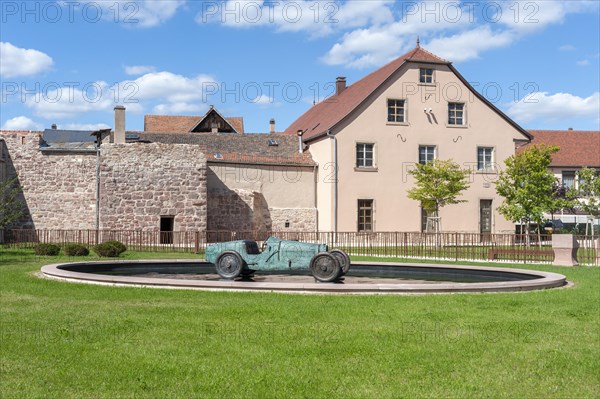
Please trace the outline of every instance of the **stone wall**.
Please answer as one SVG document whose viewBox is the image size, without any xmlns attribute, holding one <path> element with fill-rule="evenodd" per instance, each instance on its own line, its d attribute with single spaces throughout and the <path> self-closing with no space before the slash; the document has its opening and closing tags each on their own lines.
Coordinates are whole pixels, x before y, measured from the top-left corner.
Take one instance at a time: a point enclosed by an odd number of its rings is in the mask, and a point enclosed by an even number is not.
<svg viewBox="0 0 600 399">
<path fill-rule="evenodd" d="M 122 145 L 103 144 L 101 148 L 100 201 L 100 229 L 159 231 L 161 216 L 174 216 L 175 231 L 202 231 L 206 230 L 207 210 L 206 185 L 206 160 L 201 146 L 135 143 Z M 96 152 L 49 152 L 40 150 L 40 134 L 24 132 L 1 132 L 0 136 L 4 141 L 8 150 L 6 161 L 7 178 L 18 177 L 18 182 L 22 189 L 27 215 L 11 227 L 54 230 L 61 229 L 95 229 L 96 219 Z"/>
<path fill-rule="evenodd" d="M 206 159 L 201 147 L 193 145 L 149 144 L 138 143 L 134 144 L 102 144 L 101 149 L 101 213 L 100 224 L 102 229 L 156 231 L 160 229 L 160 216 L 174 216 L 174 231 L 202 231 L 206 230 L 207 214 L 206 177 Z"/>
<path fill-rule="evenodd" d="M 16 228 L 57 229 L 93 229 L 95 225 L 95 170 L 96 158 L 94 153 L 44 153 L 39 150 L 40 140 L 40 134 L 23 132 L 13 133 L 1 132 L 0 136 L 5 142 L 8 152 L 6 160 L 7 178 L 17 177 L 23 193 L 23 201 L 27 212 L 26 216 L 12 226 Z"/>
<path fill-rule="evenodd" d="M 269 213 L 273 231 L 311 232 L 316 231 L 317 217 L 317 212 L 315 208 L 270 208 Z M 289 227 L 286 227 L 286 223 L 288 223 Z"/>
<path fill-rule="evenodd" d="M 129 144 L 105 144 L 101 145 L 100 170 L 100 228 L 110 230 L 159 231 L 161 216 L 173 216 L 175 231 L 213 231 L 224 230 L 261 232 L 276 231 L 316 231 L 316 209 L 307 207 L 313 200 L 312 169 L 306 167 L 301 182 L 290 182 L 280 177 L 279 169 L 261 169 L 265 181 L 250 182 L 216 178 L 207 181 L 207 162 L 201 146 L 186 144 L 133 143 Z M 28 214 L 12 228 L 59 229 L 94 229 L 96 222 L 96 152 L 52 152 L 40 150 L 40 134 L 24 132 L 0 132 L 0 138 L 5 141 L 8 155 L 5 160 L 7 177 L 18 176 Z M 232 169 L 239 170 L 241 166 L 226 168 L 224 176 Z"/>
</svg>

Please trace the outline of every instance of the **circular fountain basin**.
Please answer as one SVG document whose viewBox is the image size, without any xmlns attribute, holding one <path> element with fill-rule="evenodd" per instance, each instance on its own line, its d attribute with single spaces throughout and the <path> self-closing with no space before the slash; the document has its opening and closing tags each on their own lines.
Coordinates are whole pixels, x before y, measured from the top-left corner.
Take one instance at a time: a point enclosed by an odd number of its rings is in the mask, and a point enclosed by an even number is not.
<svg viewBox="0 0 600 399">
<path fill-rule="evenodd" d="M 285 292 L 298 293 L 363 294 L 400 294 L 523 291 L 560 287 L 567 284 L 566 277 L 555 273 L 520 269 L 489 267 L 428 264 L 413 264 L 382 262 L 359 262 L 353 263 L 349 272 L 340 283 L 318 283 L 309 273 L 258 272 L 250 279 L 224 280 L 218 276 L 212 264 L 196 260 L 143 260 L 139 261 L 120 261 L 82 262 L 48 265 L 41 268 L 42 276 L 67 281 L 107 285 L 212 290 Z"/>
</svg>

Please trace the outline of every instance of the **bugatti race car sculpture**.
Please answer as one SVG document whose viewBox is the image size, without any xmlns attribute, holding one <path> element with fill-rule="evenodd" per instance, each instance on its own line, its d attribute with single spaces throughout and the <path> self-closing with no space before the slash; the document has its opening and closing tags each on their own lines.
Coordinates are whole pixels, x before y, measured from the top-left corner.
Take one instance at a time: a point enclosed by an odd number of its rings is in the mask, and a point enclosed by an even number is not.
<svg viewBox="0 0 600 399">
<path fill-rule="evenodd" d="M 350 259 L 344 251 L 335 249 L 328 252 L 327 244 L 319 244 L 303 243 L 296 241 L 283 240 L 270 236 L 263 244 L 260 250 L 256 241 L 246 240 L 233 241 L 209 245 L 206 250 L 205 257 L 208 262 L 215 264 L 217 272 L 223 279 L 234 279 L 240 276 L 250 276 L 256 271 L 265 271 L 310 270 L 315 279 L 321 282 L 332 282 L 337 280 L 348 272 L 350 265 Z"/>
</svg>

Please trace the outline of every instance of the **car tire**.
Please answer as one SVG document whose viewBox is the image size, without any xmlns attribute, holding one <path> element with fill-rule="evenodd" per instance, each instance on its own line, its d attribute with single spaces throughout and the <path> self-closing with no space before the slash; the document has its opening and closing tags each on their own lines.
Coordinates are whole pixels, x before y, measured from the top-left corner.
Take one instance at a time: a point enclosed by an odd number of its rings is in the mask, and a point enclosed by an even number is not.
<svg viewBox="0 0 600 399">
<path fill-rule="evenodd" d="M 338 261 L 342 270 L 342 274 L 340 275 L 346 275 L 349 270 L 351 263 L 349 256 L 343 251 L 338 249 L 335 249 L 328 252 L 335 257 Z"/>
<path fill-rule="evenodd" d="M 342 271 L 339 261 L 336 257 L 329 253 L 324 252 L 316 254 L 311 260 L 310 265 L 311 273 L 317 281 L 324 282 L 332 282 L 338 280 L 341 275 Z"/>
<path fill-rule="evenodd" d="M 234 251 L 225 251 L 218 256 L 215 264 L 217 272 L 222 278 L 232 280 L 239 276 L 242 272 L 244 268 L 244 261 L 238 253 Z"/>
</svg>

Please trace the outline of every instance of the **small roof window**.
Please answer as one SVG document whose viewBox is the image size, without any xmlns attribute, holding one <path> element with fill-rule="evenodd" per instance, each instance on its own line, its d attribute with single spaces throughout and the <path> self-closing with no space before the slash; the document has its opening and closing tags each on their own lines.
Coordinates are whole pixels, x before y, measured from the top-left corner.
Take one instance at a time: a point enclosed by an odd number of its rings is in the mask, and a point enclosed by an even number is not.
<svg viewBox="0 0 600 399">
<path fill-rule="evenodd" d="M 216 152 L 215 154 L 214 152 L 214 158 L 217 159 L 223 159 L 223 157 L 221 153 L 220 152 Z"/>
<path fill-rule="evenodd" d="M 276 140 L 274 139 L 269 139 L 268 141 L 267 139 L 268 146 L 278 146 L 278 144 Z"/>
</svg>

